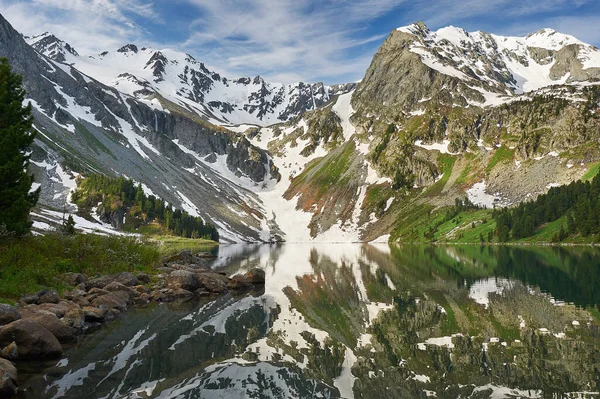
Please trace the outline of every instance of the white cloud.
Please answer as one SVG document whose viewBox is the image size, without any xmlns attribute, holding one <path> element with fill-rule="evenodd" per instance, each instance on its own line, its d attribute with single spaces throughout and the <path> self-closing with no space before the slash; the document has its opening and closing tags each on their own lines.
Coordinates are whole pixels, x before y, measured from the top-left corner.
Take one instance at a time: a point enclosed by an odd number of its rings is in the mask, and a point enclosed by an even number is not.
<svg viewBox="0 0 600 399">
<path fill-rule="evenodd" d="M 483 30 L 506 35 L 522 35 L 548 27 L 571 34 L 587 42 L 600 43 L 599 13 L 581 11 L 596 7 L 595 0 L 436 0 L 226 0 L 181 0 L 152 2 L 148 0 L 0 0 L 0 12 L 20 31 L 29 35 L 49 31 L 72 45 L 82 54 L 95 54 L 131 43 L 158 48 L 169 48 L 190 53 L 218 72 L 232 78 L 259 74 L 270 80 L 287 82 L 324 80 L 328 84 L 361 79 L 373 54 L 392 28 L 423 19 L 433 29 L 452 24 L 471 30 Z M 176 10 L 163 17 L 160 11 L 172 6 Z M 178 7 L 185 7 L 187 15 L 177 16 Z M 175 42 L 170 35 L 174 33 L 181 38 Z M 382 19 L 388 25 L 379 28 Z M 570 16 L 574 12 L 584 16 Z"/>
<path fill-rule="evenodd" d="M 134 21 L 134 17 L 141 17 L 149 21 L 160 22 L 160 17 L 154 10 L 152 3 L 145 3 L 140 0 L 40 0 L 22 1 L 0 0 L 0 8 L 4 17 L 20 32 L 26 35 L 33 35 L 48 31 L 71 44 L 78 51 L 83 54 L 96 54 L 104 50 L 117 48 L 126 43 L 141 40 L 149 33 Z"/>
<path fill-rule="evenodd" d="M 364 38 L 365 29 L 370 22 L 398 7 L 403 2 L 395 0 L 341 1 L 320 2 L 312 0 L 282 1 L 276 0 L 261 0 L 250 2 L 243 0 L 212 1 L 208 0 L 187 0 L 198 7 L 201 16 L 191 24 L 189 39 L 182 45 L 190 52 L 199 54 L 199 58 L 219 66 L 229 74 L 238 75 L 261 74 L 269 78 L 313 80 L 322 79 L 341 82 L 348 79 L 355 80 L 362 76 L 374 51 L 389 32 Z M 349 55 L 368 43 L 371 51 L 367 54 Z"/>
</svg>

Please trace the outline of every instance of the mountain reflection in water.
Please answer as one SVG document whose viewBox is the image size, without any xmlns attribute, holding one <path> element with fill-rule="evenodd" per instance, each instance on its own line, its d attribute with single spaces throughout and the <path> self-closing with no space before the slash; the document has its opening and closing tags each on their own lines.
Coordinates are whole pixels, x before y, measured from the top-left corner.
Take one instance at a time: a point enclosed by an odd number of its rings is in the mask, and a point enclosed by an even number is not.
<svg viewBox="0 0 600 399">
<path fill-rule="evenodd" d="M 439 398 L 540 397 L 569 394 L 578 397 L 597 397 L 600 390 L 600 338 L 597 306 L 600 302 L 600 252 L 593 248 L 558 248 L 475 246 L 393 246 L 364 244 L 284 244 L 276 245 L 222 245 L 212 267 L 233 274 L 261 266 L 266 272 L 265 291 L 239 296 L 227 295 L 216 300 L 153 305 L 124 314 L 121 319 L 85 336 L 57 362 L 25 365 L 21 376 L 21 398 L 269 398 L 308 397 L 405 398 L 435 396 Z"/>
</svg>

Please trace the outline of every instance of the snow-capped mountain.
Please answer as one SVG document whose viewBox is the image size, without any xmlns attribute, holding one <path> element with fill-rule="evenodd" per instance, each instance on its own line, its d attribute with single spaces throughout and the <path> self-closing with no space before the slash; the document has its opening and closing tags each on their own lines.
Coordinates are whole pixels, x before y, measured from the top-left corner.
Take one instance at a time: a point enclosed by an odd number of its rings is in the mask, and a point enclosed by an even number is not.
<svg viewBox="0 0 600 399">
<path fill-rule="evenodd" d="M 600 78 L 600 49 L 584 43 L 572 36 L 560 33 L 550 29 L 544 29 L 523 37 L 508 37 L 491 34 L 482 31 L 470 32 L 451 26 L 431 32 L 423 23 L 397 28 L 397 31 L 411 36 L 413 40 L 409 50 L 419 56 L 423 64 L 441 73 L 458 78 L 478 91 L 508 95 L 519 94 L 554 85 L 588 82 Z"/>
<path fill-rule="evenodd" d="M 243 123 L 265 125 L 289 120 L 305 112 L 322 106 L 337 94 L 347 92 L 353 88 L 354 84 L 326 86 L 321 83 L 308 84 L 300 82 L 289 84 L 269 83 L 259 76 L 234 79 L 229 79 L 209 70 L 204 63 L 197 61 L 190 55 L 167 49 L 160 50 L 128 44 L 115 51 L 106 51 L 98 55 L 90 56 L 80 56 L 70 45 L 47 33 L 26 39 L 38 52 L 56 61 L 70 65 L 85 74 L 98 80 L 104 84 L 142 100 L 165 99 L 194 113 L 215 124 L 235 125 Z"/>
<path fill-rule="evenodd" d="M 395 29 L 378 50 L 361 83 L 338 86 L 299 83 L 291 85 L 270 84 L 259 77 L 235 79 L 223 77 L 189 55 L 169 50 L 156 50 L 129 44 L 115 51 L 85 57 L 49 33 L 27 39 L 27 43 L 0 16 L 0 56 L 6 56 L 20 75 L 32 105 L 39 135 L 32 157 L 34 170 L 42 185 L 42 204 L 56 211 L 63 206 L 76 174 L 93 172 L 128 176 L 143 184 L 146 190 L 195 215 L 199 215 L 215 224 L 225 241 L 316 241 L 335 242 L 387 240 L 403 214 L 413 214 L 413 207 L 454 205 L 456 198 L 476 194 L 492 203 L 501 198 L 504 204 L 516 203 L 583 176 L 589 165 L 600 160 L 597 144 L 600 90 L 594 89 L 600 75 L 599 50 L 576 39 L 547 29 L 522 38 L 504 37 L 450 27 L 433 32 L 421 23 Z M 405 201 L 406 189 L 414 190 L 410 201 Z"/>
</svg>

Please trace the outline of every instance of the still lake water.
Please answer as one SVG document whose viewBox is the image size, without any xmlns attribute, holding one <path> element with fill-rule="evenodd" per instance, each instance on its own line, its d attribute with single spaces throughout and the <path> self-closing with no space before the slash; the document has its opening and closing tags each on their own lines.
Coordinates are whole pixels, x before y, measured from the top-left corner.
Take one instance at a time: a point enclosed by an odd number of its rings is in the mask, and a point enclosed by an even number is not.
<svg viewBox="0 0 600 399">
<path fill-rule="evenodd" d="M 285 244 L 277 245 L 231 245 L 218 247 L 218 257 L 211 266 L 232 275 L 259 266 L 267 271 L 264 291 L 238 296 L 227 295 L 216 300 L 154 305 L 127 312 L 121 319 L 81 338 L 77 345 L 67 350 L 61 361 L 35 365 L 30 371 L 20 364 L 21 398 L 292 398 L 405 398 L 600 397 L 600 333 L 597 307 L 600 303 L 600 250 L 592 248 L 481 247 L 475 246 L 400 246 L 348 244 Z"/>
</svg>

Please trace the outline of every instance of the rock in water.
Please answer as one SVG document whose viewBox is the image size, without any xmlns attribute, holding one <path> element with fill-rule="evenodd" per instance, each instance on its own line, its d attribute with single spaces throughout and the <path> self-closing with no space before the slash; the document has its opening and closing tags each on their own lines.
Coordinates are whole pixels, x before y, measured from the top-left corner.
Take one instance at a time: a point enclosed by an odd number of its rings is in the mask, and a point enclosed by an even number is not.
<svg viewBox="0 0 600 399">
<path fill-rule="evenodd" d="M 243 290 L 248 289 L 253 287 L 253 285 L 244 277 L 246 276 L 240 275 L 238 274 L 233 276 L 227 285 L 227 288 L 231 290 Z"/>
<path fill-rule="evenodd" d="M 0 325 L 4 325 L 12 322 L 17 320 L 21 318 L 21 314 L 12 306 L 5 304 L 0 304 Z"/>
<path fill-rule="evenodd" d="M 19 359 L 25 359 L 54 358 L 60 357 L 63 352 L 62 348 L 56 337 L 40 324 L 32 320 L 18 320 L 4 326 L 0 330 L 0 346 L 6 346 L 13 342 L 17 344 Z"/>
<path fill-rule="evenodd" d="M 254 285 L 264 285 L 265 283 L 265 271 L 261 269 L 256 268 L 249 271 L 245 274 L 245 277 L 247 281 Z"/>
<path fill-rule="evenodd" d="M 27 320 L 32 320 L 40 325 L 47 330 L 61 342 L 70 342 L 76 339 L 76 330 L 62 322 L 56 315 L 50 312 L 42 311 L 38 312 L 30 311 L 23 314 L 23 318 Z"/>
<path fill-rule="evenodd" d="M 17 392 L 18 379 L 17 378 L 17 370 L 13 364 L 9 361 L 5 359 L 0 359 L 0 398 L 9 398 L 15 396 Z"/>
<path fill-rule="evenodd" d="M 229 279 L 221 274 L 215 273 L 203 273 L 198 275 L 198 278 L 200 282 L 200 287 L 205 289 L 210 292 L 217 293 L 221 293 L 227 290 L 227 286 Z"/>
<path fill-rule="evenodd" d="M 182 289 L 190 291 L 194 291 L 200 287 L 200 284 L 198 276 L 192 272 L 184 270 L 175 270 L 167 276 L 166 280 L 168 288 L 175 289 Z"/>
</svg>

